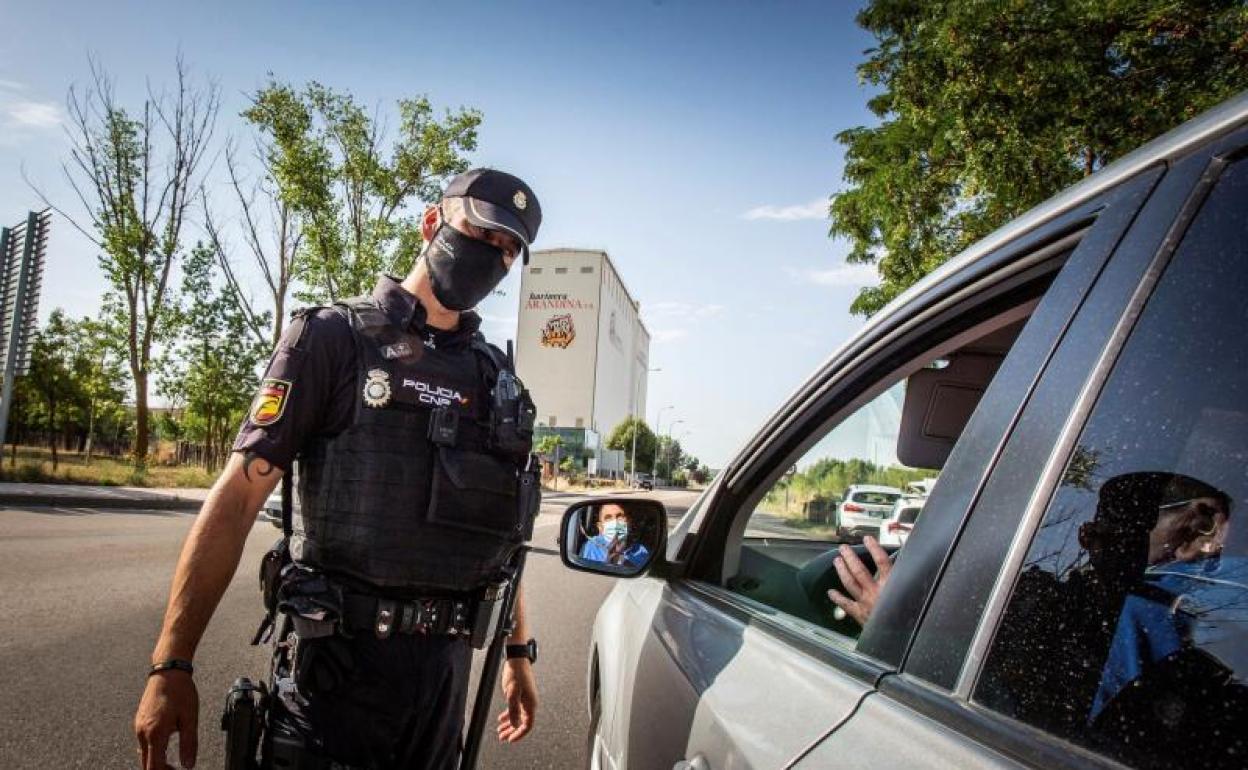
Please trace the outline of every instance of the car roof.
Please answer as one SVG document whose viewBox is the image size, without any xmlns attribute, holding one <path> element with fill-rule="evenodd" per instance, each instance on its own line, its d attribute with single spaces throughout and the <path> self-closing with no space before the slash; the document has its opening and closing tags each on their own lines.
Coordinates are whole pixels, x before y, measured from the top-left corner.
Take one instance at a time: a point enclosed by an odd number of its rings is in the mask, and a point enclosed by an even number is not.
<svg viewBox="0 0 1248 770">
<path fill-rule="evenodd" d="M 889 486 L 873 485 L 852 485 L 847 489 L 854 491 L 881 492 L 900 495 L 903 491 L 898 488 Z"/>
<path fill-rule="evenodd" d="M 757 450 L 775 425 L 786 421 L 793 410 L 825 381 L 832 370 L 909 312 L 909 305 L 920 304 L 938 287 L 962 274 L 973 275 L 978 263 L 1001 247 L 1090 200 L 1152 166 L 1178 156 L 1218 135 L 1248 123 L 1248 91 L 1244 91 L 1131 152 L 1012 220 L 970 246 L 897 296 L 832 353 L 772 414 L 757 431 L 751 434 L 726 468 L 725 481 L 731 488 L 739 483 L 741 464 Z"/>
</svg>

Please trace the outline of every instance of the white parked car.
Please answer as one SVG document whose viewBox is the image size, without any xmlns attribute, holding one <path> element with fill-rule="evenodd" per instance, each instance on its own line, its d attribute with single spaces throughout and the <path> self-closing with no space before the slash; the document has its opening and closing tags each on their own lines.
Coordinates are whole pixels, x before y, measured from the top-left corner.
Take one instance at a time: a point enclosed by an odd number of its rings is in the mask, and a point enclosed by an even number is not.
<svg viewBox="0 0 1248 770">
<path fill-rule="evenodd" d="M 881 525 L 878 541 L 883 545 L 901 547 L 904 543 L 936 482 L 936 478 L 927 478 L 907 484 L 904 494 L 895 501 L 891 512 Z"/>
<path fill-rule="evenodd" d="M 903 495 L 903 491 L 896 487 L 872 485 L 852 485 L 846 489 L 842 500 L 837 506 L 837 525 L 843 535 L 853 538 L 866 535 L 879 536 L 882 522 L 892 513 L 894 502 Z"/>
<path fill-rule="evenodd" d="M 902 496 L 895 501 L 891 514 L 882 524 L 879 531 L 878 540 L 881 545 L 899 547 L 903 546 L 926 501 L 926 496 Z"/>
</svg>

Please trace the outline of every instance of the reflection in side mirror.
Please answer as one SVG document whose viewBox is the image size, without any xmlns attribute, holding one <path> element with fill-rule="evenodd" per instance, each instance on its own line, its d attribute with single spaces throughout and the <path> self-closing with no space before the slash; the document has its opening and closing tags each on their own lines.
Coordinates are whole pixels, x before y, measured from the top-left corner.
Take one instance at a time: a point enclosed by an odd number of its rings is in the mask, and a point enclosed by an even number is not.
<svg viewBox="0 0 1248 770">
<path fill-rule="evenodd" d="M 666 547 L 667 517 L 663 504 L 653 500 L 610 498 L 583 501 L 569 507 L 564 515 L 561 531 L 560 550 L 564 563 L 571 568 L 614 576 L 631 577 L 642 574 Z"/>
</svg>

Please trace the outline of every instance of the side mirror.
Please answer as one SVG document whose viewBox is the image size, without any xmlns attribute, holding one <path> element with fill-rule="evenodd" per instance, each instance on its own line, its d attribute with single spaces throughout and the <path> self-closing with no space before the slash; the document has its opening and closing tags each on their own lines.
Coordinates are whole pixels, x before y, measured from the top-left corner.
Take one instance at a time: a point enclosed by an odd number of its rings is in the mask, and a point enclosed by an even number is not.
<svg viewBox="0 0 1248 770">
<path fill-rule="evenodd" d="M 619 577 L 635 577 L 642 574 L 666 550 L 667 516 L 664 506 L 656 500 L 629 498 L 597 498 L 572 505 L 564 513 L 559 541 L 561 558 L 566 566 L 573 569 Z"/>
</svg>

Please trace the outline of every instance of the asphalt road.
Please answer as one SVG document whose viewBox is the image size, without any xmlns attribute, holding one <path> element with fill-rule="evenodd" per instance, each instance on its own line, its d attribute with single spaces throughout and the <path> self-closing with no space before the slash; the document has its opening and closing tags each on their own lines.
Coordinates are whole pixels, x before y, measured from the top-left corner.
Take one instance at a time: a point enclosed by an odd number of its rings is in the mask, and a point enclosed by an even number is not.
<svg viewBox="0 0 1248 770">
<path fill-rule="evenodd" d="M 137 768 L 131 723 L 152 646 L 160 625 L 174 563 L 194 513 L 73 508 L 0 509 L 0 720 L 0 768 Z M 526 574 L 526 597 L 531 626 L 542 647 L 536 671 L 540 698 L 537 727 L 521 744 L 505 746 L 488 737 L 481 756 L 482 768 L 582 768 L 588 719 L 584 694 L 585 658 L 593 617 L 613 580 L 566 569 L 559 561 L 555 539 L 559 513 L 577 497 L 548 496 L 537 525 Z M 214 616 L 196 657 L 196 679 L 201 698 L 199 768 L 220 768 L 223 761 L 219 716 L 225 693 L 237 676 L 265 679 L 268 648 L 247 646 L 260 614 L 256 575 L 260 557 L 279 535 L 271 525 L 259 521 L 249 537 L 240 568 Z M 695 497 L 689 492 L 661 491 L 647 494 L 663 501 L 672 515 L 681 514 Z M 503 708 L 497 693 L 491 718 Z"/>
</svg>

